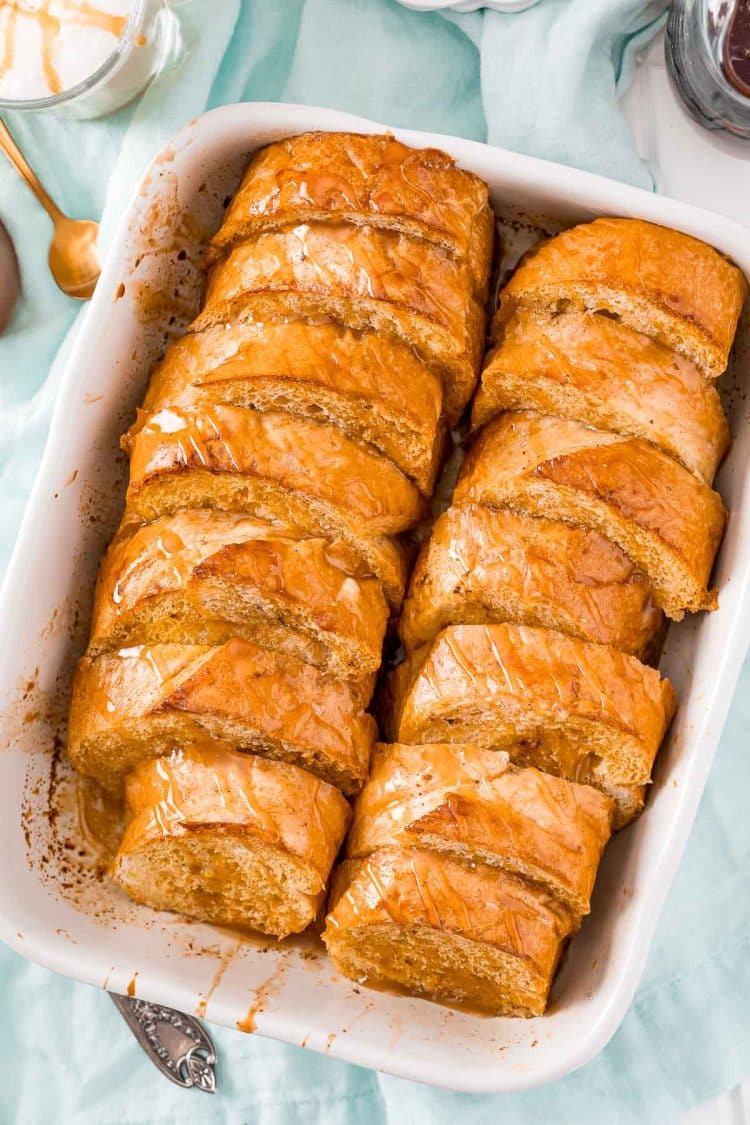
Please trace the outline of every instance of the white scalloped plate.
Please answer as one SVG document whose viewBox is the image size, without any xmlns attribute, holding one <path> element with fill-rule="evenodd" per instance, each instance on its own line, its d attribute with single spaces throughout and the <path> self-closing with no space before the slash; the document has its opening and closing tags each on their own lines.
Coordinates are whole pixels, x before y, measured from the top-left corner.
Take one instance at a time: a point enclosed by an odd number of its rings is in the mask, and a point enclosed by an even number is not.
<svg viewBox="0 0 750 1125">
<path fill-rule="evenodd" d="M 498 11 L 514 13 L 523 11 L 537 4 L 540 0 L 397 0 L 404 6 L 416 11 L 436 11 L 451 10 L 461 13 L 472 12 L 482 8 L 486 8 Z"/>
<path fill-rule="evenodd" d="M 312 936 L 286 943 L 242 942 L 234 935 L 134 906 L 95 871 L 96 849 L 81 838 L 75 786 L 59 749 L 72 662 L 83 644 L 97 560 L 119 515 L 125 468 L 116 443 L 144 389 L 153 358 L 194 309 L 198 283 L 197 248 L 219 223 L 223 199 L 234 187 L 249 152 L 273 139 L 310 129 L 376 131 L 383 126 L 330 110 L 279 104 L 243 104 L 212 111 L 183 129 L 150 168 L 123 219 L 61 385 L 45 453 L 0 600 L 0 748 L 0 855 L 0 936 L 15 949 L 49 968 L 96 985 L 136 995 L 367 1066 L 454 1089 L 483 1092 L 517 1090 L 556 1078 L 592 1059 L 613 1034 L 633 998 L 659 912 L 693 821 L 750 636 L 750 502 L 747 485 L 750 427 L 739 402 L 731 414 L 735 441 L 718 482 L 733 512 L 715 573 L 721 599 L 720 611 L 671 628 L 663 662 L 682 700 L 643 817 L 615 839 L 604 858 L 592 911 L 555 981 L 549 1015 L 535 1020 L 480 1019 L 412 999 L 366 991 L 339 977 Z M 409 145 L 439 145 L 489 182 L 496 210 L 514 216 L 546 216 L 562 226 L 603 214 L 636 216 L 683 230 L 718 246 L 750 274 L 750 241 L 744 228 L 718 216 L 585 173 L 460 139 L 394 130 Z M 747 348 L 739 351 L 730 384 L 747 384 Z"/>
</svg>

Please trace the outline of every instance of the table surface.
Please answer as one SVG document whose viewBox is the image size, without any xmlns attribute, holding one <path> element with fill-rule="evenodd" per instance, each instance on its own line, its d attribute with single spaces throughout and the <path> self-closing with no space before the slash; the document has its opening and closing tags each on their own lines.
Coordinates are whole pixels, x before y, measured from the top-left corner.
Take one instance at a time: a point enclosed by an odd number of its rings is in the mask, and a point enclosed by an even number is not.
<svg viewBox="0 0 750 1125">
<path fill-rule="evenodd" d="M 695 123 L 675 96 L 665 67 L 663 40 L 660 36 L 639 59 L 632 86 L 625 98 L 625 111 L 633 129 L 639 154 L 655 172 L 658 190 L 675 198 L 722 213 L 742 223 L 750 224 L 750 141 L 744 141 L 703 129 Z M 750 1125 L 750 1076 L 746 1082 L 711 1102 L 698 1107 L 683 1118 L 681 1125 Z"/>
</svg>

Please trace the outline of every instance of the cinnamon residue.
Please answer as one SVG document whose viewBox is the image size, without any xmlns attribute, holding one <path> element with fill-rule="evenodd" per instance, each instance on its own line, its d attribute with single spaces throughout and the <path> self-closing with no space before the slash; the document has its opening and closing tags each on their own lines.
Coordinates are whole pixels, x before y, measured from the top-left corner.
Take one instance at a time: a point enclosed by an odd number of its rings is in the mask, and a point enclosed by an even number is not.
<svg viewBox="0 0 750 1125">
<path fill-rule="evenodd" d="M 219 986 L 229 965 L 238 953 L 243 943 L 242 938 L 238 938 L 234 945 L 221 954 L 220 962 L 216 970 L 210 986 L 206 994 L 202 996 L 196 1008 L 196 1014 L 201 1018 L 205 1018 L 206 1012 L 209 1004 L 215 992 Z"/>
<path fill-rule="evenodd" d="M 256 1029 L 256 1017 L 265 1010 L 269 999 L 277 995 L 282 988 L 288 967 L 287 962 L 279 962 L 270 977 L 255 990 L 254 1002 L 249 1008 L 245 1018 L 235 1022 L 238 1030 L 248 1033 L 253 1033 Z"/>
</svg>

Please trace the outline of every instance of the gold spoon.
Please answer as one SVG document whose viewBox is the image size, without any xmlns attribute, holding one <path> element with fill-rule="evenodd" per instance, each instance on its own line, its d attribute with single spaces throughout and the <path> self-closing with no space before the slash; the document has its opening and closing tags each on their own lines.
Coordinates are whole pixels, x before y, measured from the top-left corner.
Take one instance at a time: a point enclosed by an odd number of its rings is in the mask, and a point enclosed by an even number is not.
<svg viewBox="0 0 750 1125">
<path fill-rule="evenodd" d="M 91 299 L 100 273 L 100 267 L 96 247 L 99 226 L 97 222 L 86 220 L 72 220 L 62 213 L 42 186 L 17 146 L 4 122 L 0 118 L 0 147 L 34 193 L 54 223 L 54 232 L 48 256 L 50 270 L 57 285 L 68 296 L 82 300 Z"/>
</svg>

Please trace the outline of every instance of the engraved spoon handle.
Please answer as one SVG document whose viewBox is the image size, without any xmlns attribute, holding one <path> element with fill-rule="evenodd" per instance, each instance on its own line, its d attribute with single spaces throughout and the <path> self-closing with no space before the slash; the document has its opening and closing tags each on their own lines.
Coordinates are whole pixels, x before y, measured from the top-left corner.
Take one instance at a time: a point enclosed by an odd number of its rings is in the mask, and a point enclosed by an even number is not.
<svg viewBox="0 0 750 1125">
<path fill-rule="evenodd" d="M 21 152 L 4 122 L 0 118 L 0 148 L 34 193 L 55 224 L 65 217 L 44 188 Z"/>
<path fill-rule="evenodd" d="M 184 1088 L 193 1088 L 213 1094 L 217 1087 L 215 1074 L 216 1054 L 214 1044 L 200 1021 L 168 1007 L 147 1002 L 138 998 L 108 993 L 141 1046 L 157 1068 L 174 1083 Z"/>
</svg>

